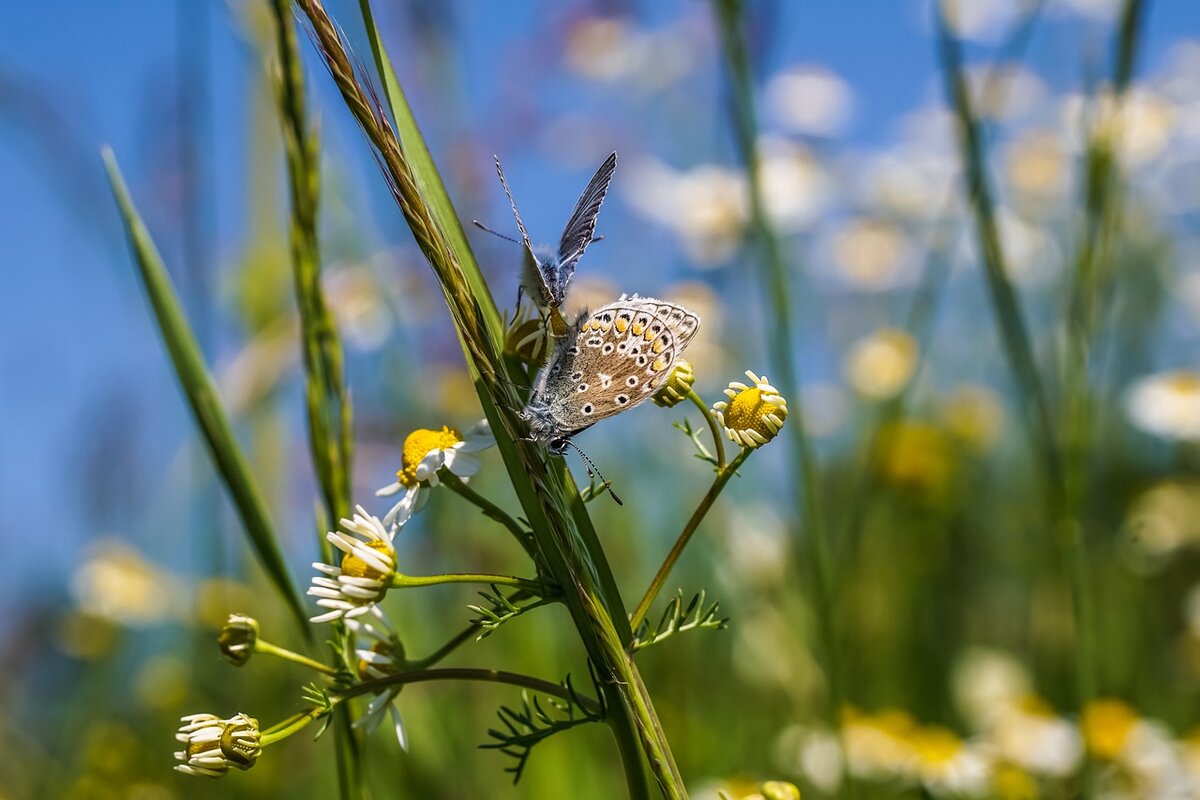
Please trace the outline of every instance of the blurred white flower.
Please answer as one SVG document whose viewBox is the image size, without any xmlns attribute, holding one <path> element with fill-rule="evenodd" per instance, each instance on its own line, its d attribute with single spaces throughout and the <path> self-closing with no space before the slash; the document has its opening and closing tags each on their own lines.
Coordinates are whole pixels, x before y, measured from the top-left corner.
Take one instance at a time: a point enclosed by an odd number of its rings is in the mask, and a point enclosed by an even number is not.
<svg viewBox="0 0 1200 800">
<path fill-rule="evenodd" d="M 370 350 L 378 348 L 386 341 L 393 327 L 393 317 L 375 275 L 364 265 L 344 265 L 326 272 L 323 281 L 330 307 L 336 317 L 340 332 L 345 340 L 359 349 Z"/>
<path fill-rule="evenodd" d="M 1002 707 L 991 720 L 987 732 L 988 741 L 999 757 L 1020 767 L 1028 773 L 1053 778 L 1062 778 L 1073 774 L 1081 762 L 1084 750 L 1082 735 L 1072 722 L 1053 713 L 1052 709 L 1038 698 L 1029 696 L 1016 703 Z"/>
<path fill-rule="evenodd" d="M 952 679 L 953 692 L 958 709 L 975 729 L 984 729 L 997 714 L 1016 703 L 1031 692 L 1031 682 L 1028 672 L 1016 658 L 1000 650 L 980 648 L 973 648 L 966 651 L 958 660 L 954 668 Z"/>
<path fill-rule="evenodd" d="M 1053 5 L 1063 10 L 1086 17 L 1098 22 L 1111 22 L 1115 17 L 1124 0 L 1053 0 Z"/>
<path fill-rule="evenodd" d="M 1180 369 L 1153 374 L 1145 377 L 1131 385 L 1125 395 L 1126 411 L 1133 425 L 1151 434 L 1169 439 L 1195 441 L 1200 440 L 1200 371 Z"/>
<path fill-rule="evenodd" d="M 1011 24 L 1024 3 L 1011 0 L 940 0 L 943 17 L 948 27 L 957 37 L 977 41 L 992 41 L 1001 35 Z"/>
<path fill-rule="evenodd" d="M 602 82 L 625 82 L 647 89 L 659 88 L 670 84 L 687 74 L 695 64 L 694 48 L 685 33 L 671 28 L 654 31 L 638 27 L 630 18 L 595 16 L 584 18 L 574 23 L 567 34 L 564 55 L 567 69 L 583 77 Z"/>
<path fill-rule="evenodd" d="M 840 787 L 842 774 L 842 751 L 837 735 L 827 730 L 807 728 L 800 725 L 792 725 L 782 730 L 776 740 L 774 748 L 778 765 L 787 772 L 804 776 L 823 794 L 834 796 Z"/>
<path fill-rule="evenodd" d="M 884 328 L 854 343 L 844 361 L 844 372 L 850 385 L 861 394 L 873 400 L 884 400 L 893 396 L 903 389 L 913 377 L 918 363 L 918 345 L 911 335 L 902 330 Z"/>
<path fill-rule="evenodd" d="M 969 65 L 965 70 L 965 78 L 969 89 L 974 111 L 980 118 L 1006 122 L 1029 116 L 1040 106 L 1047 96 L 1047 90 L 1043 81 L 1034 72 L 1019 64 L 988 65 Z"/>
<path fill-rule="evenodd" d="M 871 217 L 858 217 L 844 221 L 831 234 L 825 246 L 829 251 L 827 260 L 837 268 L 839 276 L 855 288 L 871 291 L 885 291 L 909 284 L 915 272 L 915 260 L 913 248 L 903 230 L 893 222 Z"/>
<path fill-rule="evenodd" d="M 627 201 L 636 212 L 672 231 L 680 241 L 687 257 L 699 266 L 715 266 L 727 260 L 739 245 L 749 212 L 749 198 L 744 175 L 739 171 L 708 164 L 681 171 L 653 159 L 632 164 L 623 185 Z"/>
<path fill-rule="evenodd" d="M 1123 526 L 1124 535 L 1137 549 L 1138 555 L 1159 558 L 1169 555 L 1180 548 L 1200 542 L 1200 484 L 1175 481 L 1166 481 L 1153 486 L 1142 493 L 1134 500 Z"/>
<path fill-rule="evenodd" d="M 832 137 L 841 133 L 850 119 L 853 108 L 853 94 L 849 84 L 825 67 L 814 65 L 792 67 L 770 78 L 765 89 L 766 106 L 779 125 L 789 131 L 812 136 Z"/>
<path fill-rule="evenodd" d="M 987 794 L 992 774 L 992 765 L 985 750 L 975 743 L 967 742 L 948 729 L 938 726 L 921 727 L 910 736 L 912 755 L 908 768 L 913 778 L 935 796 L 968 797 L 979 797 Z"/>
<path fill-rule="evenodd" d="M 1005 152 L 1006 169 L 1009 183 L 1023 200 L 1039 203 L 1051 202 L 1061 199 L 1069 189 L 1069 159 L 1065 143 L 1059 135 L 1049 130 L 1032 130 L 1019 135 L 1008 143 Z"/>
<path fill-rule="evenodd" d="M 740 587 L 766 588 L 780 583 L 787 571 L 789 545 L 788 530 L 776 507 L 763 503 L 745 503 L 739 505 L 728 521 L 724 542 L 726 558 L 721 561 L 721 573 L 731 572 L 729 583 Z"/>
<path fill-rule="evenodd" d="M 797 143 L 777 137 L 763 135 L 758 142 L 763 200 L 768 214 L 779 232 L 786 235 L 807 229 L 819 220 L 829 207 L 833 194 L 833 184 L 828 174 L 815 155 L 807 148 Z"/>
<path fill-rule="evenodd" d="M 117 540 L 105 539 L 97 542 L 71 577 L 70 590 L 80 610 L 91 616 L 105 619 L 115 624 L 143 626 L 159 622 L 173 613 L 179 606 L 177 578 L 147 560 L 133 547 Z"/>
</svg>

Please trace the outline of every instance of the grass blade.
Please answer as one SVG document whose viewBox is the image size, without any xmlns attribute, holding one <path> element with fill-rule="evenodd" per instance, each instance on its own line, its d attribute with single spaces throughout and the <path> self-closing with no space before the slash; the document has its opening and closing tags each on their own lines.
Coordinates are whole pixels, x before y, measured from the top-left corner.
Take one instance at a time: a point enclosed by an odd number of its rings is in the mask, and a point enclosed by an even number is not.
<svg viewBox="0 0 1200 800">
<path fill-rule="evenodd" d="M 183 311 L 163 262 L 131 199 L 113 153 L 107 146 L 102 153 L 113 193 L 118 204 L 144 288 L 153 310 L 178 379 L 219 474 L 231 496 L 251 545 L 269 579 L 286 604 L 306 640 L 312 639 L 306 615 L 282 555 L 275 532 L 247 461 L 233 433 L 231 424 Z"/>
</svg>

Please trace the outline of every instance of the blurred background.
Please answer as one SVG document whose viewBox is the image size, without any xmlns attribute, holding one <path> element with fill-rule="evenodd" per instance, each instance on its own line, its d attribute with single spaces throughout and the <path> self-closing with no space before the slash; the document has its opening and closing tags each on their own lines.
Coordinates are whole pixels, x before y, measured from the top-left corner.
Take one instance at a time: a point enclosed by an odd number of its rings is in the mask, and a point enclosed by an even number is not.
<svg viewBox="0 0 1200 800">
<path fill-rule="evenodd" d="M 1044 515 L 1044 482 L 991 310 L 938 60 L 931 7 L 920 0 L 814 3 L 756 0 L 745 7 L 760 119 L 764 198 L 792 271 L 801 406 L 816 447 L 835 557 L 850 769 L 858 796 L 1074 797 L 1086 751 L 1107 797 L 1200 797 L 1200 8 L 1183 0 L 1148 3 L 1115 153 L 1122 191 L 1114 276 L 1094 349 L 1094 432 L 1083 521 L 1095 592 L 1101 701 L 1080 709 L 1072 685 L 1074 636 L 1065 563 Z M 300 646 L 244 547 L 238 522 L 200 444 L 140 288 L 97 152 L 110 143 L 169 267 L 246 446 L 299 580 L 307 580 L 318 542 L 287 242 L 287 198 L 278 122 L 266 72 L 273 50 L 266 3 L 136 0 L 104 4 L 52 1 L 7 7 L 0 31 L 0 250 L 6 306 L 0 338 L 0 531 L 10 556 L 0 567 L 0 798 L 329 797 L 334 792 L 332 743 L 301 735 L 270 749 L 254 770 L 212 784 L 170 772 L 179 715 L 244 711 L 269 725 L 298 709 L 304 673 L 261 657 L 238 671 L 220 660 L 214 636 L 230 611 L 256 615 L 271 641 Z M 757 282 L 747 186 L 731 133 L 728 85 L 713 8 L 700 0 L 494 3 L 385 0 L 374 5 L 398 72 L 461 215 L 516 233 L 490 160 L 499 155 L 533 239 L 553 243 L 589 175 L 612 149 L 621 159 L 597 229 L 607 237 L 582 259 L 570 303 L 596 306 L 626 291 L 660 296 L 697 310 L 704 323 L 688 353 L 707 401 L 746 369 L 764 372 L 770 319 Z M 732 621 L 727 631 L 686 634 L 639 657 L 683 773 L 700 798 L 731 780 L 782 777 L 815 791 L 838 792 L 837 748 L 821 717 L 827 688 L 815 654 L 810 574 L 797 543 L 798 485 L 782 442 L 755 455 L 709 516 L 667 587 L 708 591 Z M 1088 121 L 1112 68 L 1118 0 L 957 0 L 947 18 L 962 43 L 986 139 L 1000 234 L 1042 371 L 1053 386 L 1062 346 L 1065 287 L 1080 246 Z M 394 480 L 404 436 L 415 427 L 470 426 L 481 414 L 436 286 L 330 80 L 301 37 L 323 148 L 322 238 L 325 287 L 344 336 L 355 417 L 355 496 L 377 515 L 388 507 L 372 493 Z M 405 755 L 384 731 L 369 739 L 370 785 L 381 797 L 615 797 L 624 792 L 610 736 L 599 725 L 572 731 L 538 746 L 519 786 L 510 787 L 503 755 L 475 749 L 515 691 L 488 685 L 427 684 L 400 695 L 412 745 Z M 623 591 L 636 600 L 711 478 L 671 423 L 689 415 L 646 406 L 577 437 L 626 502 L 591 506 Z M 412 573 L 528 569 L 500 527 L 440 494 L 396 542 Z M 566 614 L 548 608 L 458 652 L 452 663 L 517 669 L 553 679 L 586 673 Z M 469 619 L 467 586 L 391 595 L 386 605 L 413 654 L 429 652 Z M 468 234 L 501 306 L 515 302 L 519 248 L 470 228 Z M 488 452 L 476 488 L 515 510 L 498 455 Z M 360 56 L 370 57 L 355 2 L 329 2 Z"/>
</svg>

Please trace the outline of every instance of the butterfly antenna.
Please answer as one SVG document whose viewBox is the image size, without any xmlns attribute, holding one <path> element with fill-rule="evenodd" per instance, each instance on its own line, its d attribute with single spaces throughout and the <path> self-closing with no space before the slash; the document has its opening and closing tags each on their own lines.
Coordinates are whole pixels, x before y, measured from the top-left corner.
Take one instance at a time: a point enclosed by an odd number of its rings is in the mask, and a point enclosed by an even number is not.
<svg viewBox="0 0 1200 800">
<path fill-rule="evenodd" d="M 514 238 L 494 230 L 477 220 L 472 220 L 472 224 L 484 231 L 499 237 L 515 244 L 521 245 L 522 242 Z"/>
<path fill-rule="evenodd" d="M 606 479 L 582 449 L 572 441 L 567 440 L 566 444 L 572 447 L 581 457 L 585 463 L 589 477 L 598 476 L 602 482 L 607 488 L 609 493 L 612 498 L 618 505 L 623 506 L 623 502 L 615 493 L 610 482 Z"/>
</svg>

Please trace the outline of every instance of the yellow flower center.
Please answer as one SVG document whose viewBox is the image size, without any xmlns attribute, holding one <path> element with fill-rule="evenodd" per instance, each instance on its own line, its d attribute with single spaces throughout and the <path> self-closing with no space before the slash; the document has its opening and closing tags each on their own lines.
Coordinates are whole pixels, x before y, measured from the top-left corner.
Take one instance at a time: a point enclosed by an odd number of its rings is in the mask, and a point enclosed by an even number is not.
<svg viewBox="0 0 1200 800">
<path fill-rule="evenodd" d="M 1082 731 L 1089 750 L 1100 758 L 1113 759 L 1119 755 L 1137 721 L 1137 715 L 1129 706 L 1122 702 L 1114 700 L 1098 700 L 1091 703 L 1084 709 L 1081 722 Z"/>
<path fill-rule="evenodd" d="M 348 554 L 343 557 L 340 567 L 343 575 L 358 578 L 369 578 L 377 580 L 381 580 L 388 577 L 362 559 L 352 554 Z M 383 553 L 391 560 L 393 551 L 390 544 L 383 541 L 376 540 L 362 543 L 364 546 Z"/>
<path fill-rule="evenodd" d="M 448 449 L 465 440 L 457 430 L 444 425 L 441 430 L 418 429 L 409 434 L 402 447 L 402 468 L 397 473 L 398 481 L 407 488 L 414 488 L 419 482 L 416 476 L 416 469 L 428 454 L 438 449 Z"/>
<path fill-rule="evenodd" d="M 1174 391 L 1184 395 L 1200 395 L 1200 373 L 1196 373 L 1184 371 L 1178 371 L 1170 375 L 1167 381 L 1167 385 Z"/>
<path fill-rule="evenodd" d="M 393 663 L 370 663 L 360 658 L 357 664 L 357 671 L 359 678 L 365 681 L 375 678 L 373 671 L 388 674 L 395 674 L 399 669 L 399 661 L 393 647 L 388 642 L 376 642 L 370 649 L 375 653 L 385 655 L 392 659 Z"/>
<path fill-rule="evenodd" d="M 930 727 L 922 730 L 914 737 L 913 746 L 919 758 L 926 764 L 937 766 L 944 765 L 954 759 L 959 753 L 962 747 L 962 742 L 952 731 L 939 727 Z"/>
<path fill-rule="evenodd" d="M 765 399 L 762 390 L 757 387 L 751 387 L 739 392 L 728 404 L 723 413 L 725 426 L 737 431 L 752 430 L 769 439 L 774 437 L 776 430 L 772 428 L 766 418 L 774 413 L 782 422 L 787 416 L 786 406 L 773 404 Z"/>
</svg>

